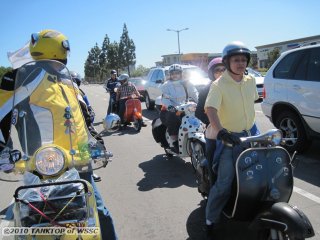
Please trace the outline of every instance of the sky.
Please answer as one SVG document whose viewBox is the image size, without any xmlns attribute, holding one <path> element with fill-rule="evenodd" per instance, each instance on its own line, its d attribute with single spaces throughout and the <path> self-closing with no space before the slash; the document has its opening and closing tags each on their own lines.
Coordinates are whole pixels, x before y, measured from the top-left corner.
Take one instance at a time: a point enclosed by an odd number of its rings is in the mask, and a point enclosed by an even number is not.
<svg viewBox="0 0 320 240">
<path fill-rule="evenodd" d="M 226 0 L 222 1 L 210 0 L 165 0 L 159 1 L 147 0 L 27 0 L 1 0 L 0 27 L 1 31 L 0 44 L 0 66 L 9 67 L 10 63 L 7 58 L 7 52 L 12 52 L 22 47 L 29 41 L 31 34 L 46 29 L 53 29 L 61 32 L 68 37 L 71 47 L 67 68 L 84 75 L 84 64 L 90 50 L 97 43 L 100 48 L 106 33 L 111 42 L 115 41 L 119 42 L 124 23 L 127 25 L 129 36 L 134 42 L 136 47 L 136 66 L 141 65 L 148 67 L 155 66 L 155 61 L 162 61 L 161 55 L 178 53 L 178 40 L 176 32 L 166 31 L 169 29 L 180 30 L 186 28 L 190 29 L 180 32 L 180 53 L 220 53 L 226 44 L 236 40 L 244 42 L 250 50 L 255 51 L 257 46 L 311 36 L 320 35 L 319 20 L 320 1 L 316 0 L 303 1 L 299 0 Z"/>
</svg>

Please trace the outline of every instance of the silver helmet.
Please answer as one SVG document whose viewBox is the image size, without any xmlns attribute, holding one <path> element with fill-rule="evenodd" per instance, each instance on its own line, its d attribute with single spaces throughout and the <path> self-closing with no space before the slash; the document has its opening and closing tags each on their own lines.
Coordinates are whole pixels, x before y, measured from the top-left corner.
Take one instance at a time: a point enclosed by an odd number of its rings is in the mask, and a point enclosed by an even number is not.
<svg viewBox="0 0 320 240">
<path fill-rule="evenodd" d="M 103 123 L 104 129 L 109 132 L 114 132 L 118 130 L 119 130 L 120 125 L 121 121 L 120 117 L 117 114 L 111 113 L 104 118 Z"/>
</svg>

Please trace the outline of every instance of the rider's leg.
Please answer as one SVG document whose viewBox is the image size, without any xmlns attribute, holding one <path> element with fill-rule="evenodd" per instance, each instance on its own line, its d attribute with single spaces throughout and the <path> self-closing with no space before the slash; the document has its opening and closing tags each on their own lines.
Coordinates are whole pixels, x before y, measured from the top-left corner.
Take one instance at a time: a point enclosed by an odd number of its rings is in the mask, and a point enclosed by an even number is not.
<svg viewBox="0 0 320 240">
<path fill-rule="evenodd" d="M 211 187 L 206 208 L 206 219 L 207 225 L 214 224 L 218 223 L 220 219 L 221 213 L 224 207 L 229 199 L 231 191 L 233 179 L 235 174 L 235 171 L 233 155 L 233 148 L 225 146 L 220 156 L 218 168 L 217 179 L 214 185 Z"/>
<path fill-rule="evenodd" d="M 121 99 L 119 102 L 119 117 L 121 118 L 121 122 L 123 125 L 124 121 L 125 105 L 126 100 L 125 99 Z"/>
<path fill-rule="evenodd" d="M 113 220 L 110 213 L 106 207 L 104 203 L 96 185 L 92 177 L 92 172 L 87 172 L 89 173 L 81 173 L 80 176 L 83 179 L 89 181 L 92 186 L 93 187 L 96 201 L 99 218 L 101 234 L 103 240 L 116 240 L 117 238 L 113 222 Z"/>
</svg>

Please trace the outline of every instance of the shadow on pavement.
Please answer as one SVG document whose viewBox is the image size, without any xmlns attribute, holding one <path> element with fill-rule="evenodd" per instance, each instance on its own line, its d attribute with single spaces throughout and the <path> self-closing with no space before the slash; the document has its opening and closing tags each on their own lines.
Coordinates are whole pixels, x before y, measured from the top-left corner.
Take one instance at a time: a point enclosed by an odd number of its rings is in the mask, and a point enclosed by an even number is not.
<svg viewBox="0 0 320 240">
<path fill-rule="evenodd" d="M 225 220 L 221 227 L 215 231 L 213 240 L 258 240 L 258 233 L 254 231 L 248 230 L 249 222 L 238 222 L 230 220 Z M 186 223 L 187 232 L 189 236 L 188 240 L 206 240 L 205 223 L 205 210 L 206 202 L 207 201 L 203 200 L 199 203 L 199 207 L 192 212 L 189 216 Z"/>
<path fill-rule="evenodd" d="M 139 164 L 139 167 L 143 170 L 144 174 L 144 178 L 140 180 L 137 184 L 139 191 L 149 191 L 155 188 L 176 188 L 185 185 L 191 187 L 197 187 L 193 169 L 190 163 L 176 157 L 169 159 L 164 155 L 157 155 L 152 159 L 148 161 Z"/>
<path fill-rule="evenodd" d="M 144 117 L 148 119 L 152 120 L 158 117 L 159 117 L 159 112 L 156 110 L 151 110 L 143 109 L 142 112 L 143 117 Z"/>
<path fill-rule="evenodd" d="M 300 155 L 298 154 L 294 163 L 295 167 L 294 168 L 294 177 L 298 178 L 311 184 L 315 185 L 319 187 L 320 185 L 320 180 L 319 176 L 320 168 L 320 141 L 319 141 L 314 140 L 312 144 L 308 150 L 308 151 L 303 154 Z"/>
</svg>

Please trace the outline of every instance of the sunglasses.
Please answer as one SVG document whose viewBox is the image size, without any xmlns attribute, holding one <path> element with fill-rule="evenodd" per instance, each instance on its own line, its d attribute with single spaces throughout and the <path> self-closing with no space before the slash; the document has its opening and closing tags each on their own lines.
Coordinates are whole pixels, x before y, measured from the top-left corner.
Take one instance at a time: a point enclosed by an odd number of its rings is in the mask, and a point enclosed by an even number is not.
<svg viewBox="0 0 320 240">
<path fill-rule="evenodd" d="M 214 73 L 220 73 L 225 71 L 227 69 L 223 67 L 219 67 L 221 68 L 215 68 L 213 72 Z"/>
</svg>

